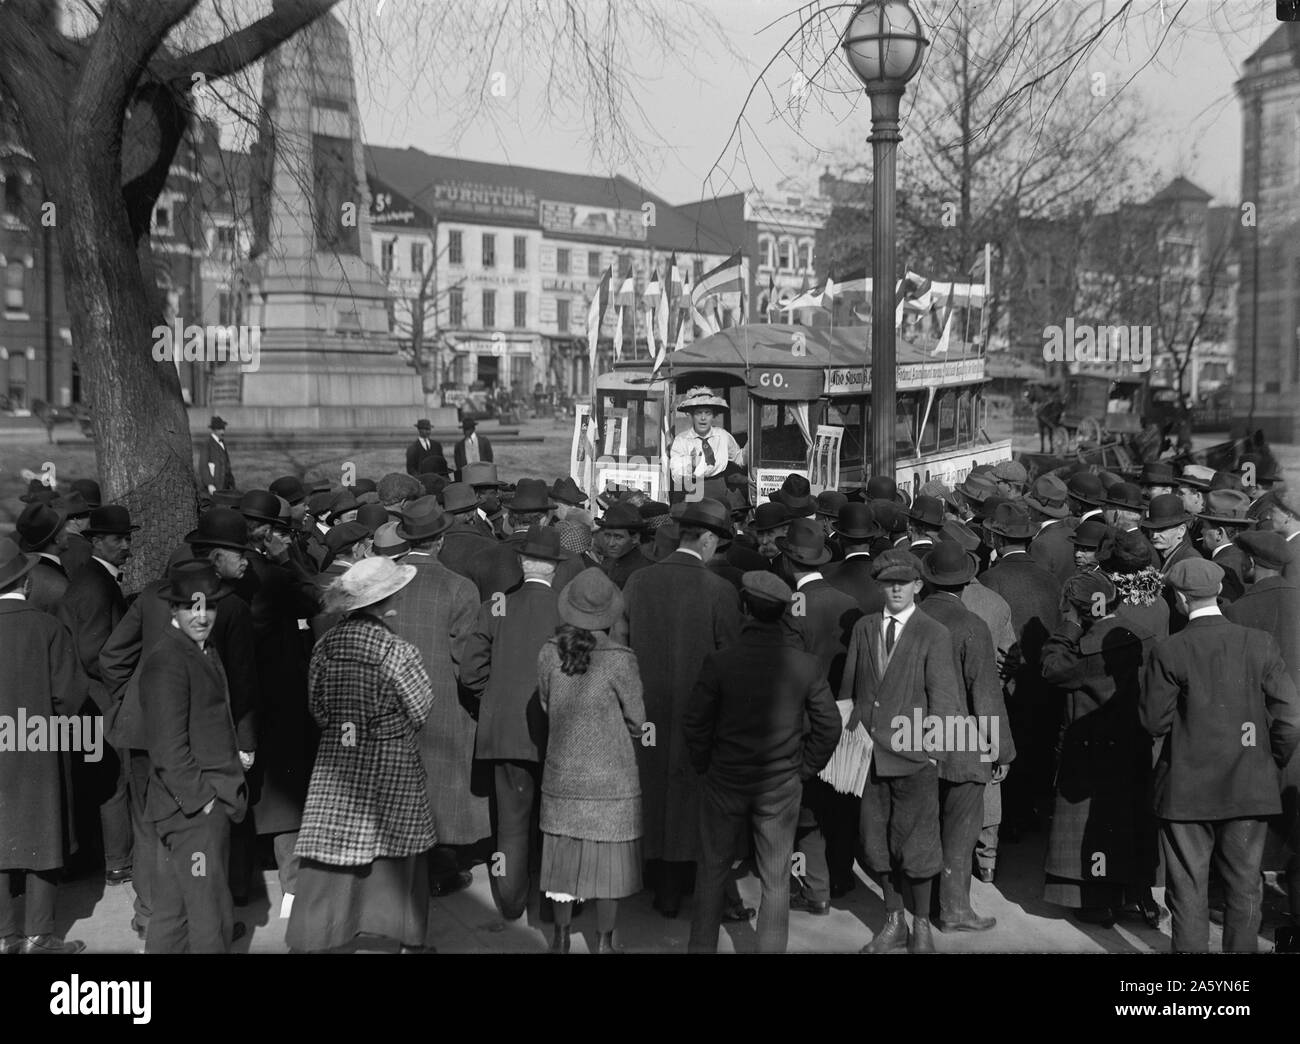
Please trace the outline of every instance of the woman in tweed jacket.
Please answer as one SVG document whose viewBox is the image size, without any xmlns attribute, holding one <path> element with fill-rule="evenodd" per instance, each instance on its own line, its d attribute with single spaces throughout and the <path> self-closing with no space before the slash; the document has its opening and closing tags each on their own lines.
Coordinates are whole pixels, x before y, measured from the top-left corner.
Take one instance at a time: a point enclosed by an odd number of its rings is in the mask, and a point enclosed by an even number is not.
<svg viewBox="0 0 1300 1044">
<path fill-rule="evenodd" d="M 334 949 L 365 933 L 399 940 L 404 953 L 424 949 L 429 895 L 426 854 L 436 840 L 417 739 L 433 703 L 431 684 L 416 647 L 393 634 L 383 619 L 393 614 L 393 596 L 417 574 L 414 567 L 371 557 L 353 565 L 327 591 L 327 608 L 348 614 L 315 645 L 309 671 L 309 707 L 322 733 L 295 852 L 304 862 L 285 940 L 294 952 Z"/>
<path fill-rule="evenodd" d="M 645 718 L 640 675 L 635 653 L 608 638 L 608 629 L 623 614 L 622 594 L 603 572 L 591 568 L 580 573 L 561 593 L 557 611 L 564 624 L 543 647 L 538 658 L 539 698 L 550 725 L 543 773 L 540 825 L 544 836 L 540 885 L 555 905 L 554 952 L 568 952 L 573 903 L 577 900 L 596 899 L 598 928 L 597 953 L 612 953 L 618 899 L 640 891 L 642 819 L 640 782 L 635 749 Z"/>
</svg>

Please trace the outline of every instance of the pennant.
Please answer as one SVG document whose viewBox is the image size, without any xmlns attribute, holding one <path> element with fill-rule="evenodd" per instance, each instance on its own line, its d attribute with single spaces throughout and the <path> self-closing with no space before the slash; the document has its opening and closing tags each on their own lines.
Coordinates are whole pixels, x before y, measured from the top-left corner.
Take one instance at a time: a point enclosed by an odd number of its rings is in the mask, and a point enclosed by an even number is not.
<svg viewBox="0 0 1300 1044">
<path fill-rule="evenodd" d="M 589 369 L 594 390 L 597 371 L 597 347 L 601 325 L 608 307 L 610 283 L 613 271 L 608 267 L 602 276 L 597 290 L 590 303 L 587 320 L 587 330 L 589 357 Z"/>
<path fill-rule="evenodd" d="M 613 350 L 615 361 L 621 361 L 624 333 L 624 306 L 619 305 L 616 310 L 616 315 L 615 328 L 613 336 Z"/>
</svg>

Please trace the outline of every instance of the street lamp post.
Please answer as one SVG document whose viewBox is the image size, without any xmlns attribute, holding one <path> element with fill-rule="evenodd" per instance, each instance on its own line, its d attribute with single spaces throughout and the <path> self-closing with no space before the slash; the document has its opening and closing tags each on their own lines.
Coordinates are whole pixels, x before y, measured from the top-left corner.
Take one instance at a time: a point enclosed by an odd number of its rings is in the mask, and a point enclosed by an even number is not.
<svg viewBox="0 0 1300 1044">
<path fill-rule="evenodd" d="M 893 294 L 895 282 L 895 180 L 900 104 L 906 85 L 919 69 L 926 44 L 919 18 L 905 0 L 868 0 L 856 9 L 845 31 L 844 48 L 847 61 L 862 82 L 870 100 L 872 116 L 873 182 L 873 294 L 871 351 L 872 403 L 872 474 L 895 476 L 896 368 L 896 337 Z"/>
</svg>

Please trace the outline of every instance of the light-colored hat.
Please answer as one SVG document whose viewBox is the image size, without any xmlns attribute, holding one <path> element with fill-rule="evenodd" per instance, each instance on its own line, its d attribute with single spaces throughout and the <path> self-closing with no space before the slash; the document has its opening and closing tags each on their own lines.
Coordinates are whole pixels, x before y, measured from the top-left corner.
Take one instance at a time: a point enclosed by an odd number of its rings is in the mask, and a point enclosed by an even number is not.
<svg viewBox="0 0 1300 1044">
<path fill-rule="evenodd" d="M 698 386 L 689 390 L 677 408 L 678 412 L 689 412 L 694 409 L 701 407 L 729 409 L 729 405 L 725 400 L 714 394 L 708 386 Z"/>
<path fill-rule="evenodd" d="M 338 612 L 350 612 L 379 602 L 400 590 L 417 575 L 415 566 L 399 564 L 385 557 L 365 558 L 354 564 L 330 585 L 326 593 L 327 611 Z"/>
</svg>

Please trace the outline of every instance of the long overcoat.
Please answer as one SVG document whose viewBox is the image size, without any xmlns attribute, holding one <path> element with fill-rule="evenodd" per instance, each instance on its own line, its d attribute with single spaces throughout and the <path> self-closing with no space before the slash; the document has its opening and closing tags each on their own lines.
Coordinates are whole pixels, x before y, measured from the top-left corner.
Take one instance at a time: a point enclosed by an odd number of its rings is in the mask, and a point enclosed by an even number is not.
<svg viewBox="0 0 1300 1044">
<path fill-rule="evenodd" d="M 636 571 L 624 587 L 625 615 L 628 642 L 640 663 L 647 722 L 654 725 L 653 744 L 644 740 L 638 747 L 645 832 L 643 852 L 646 858 L 690 862 L 698 858 L 699 776 L 692 765 L 682 729 L 682 719 L 707 654 L 737 643 L 740 630 L 739 594 L 732 585 L 706 568 L 699 558 L 678 550 L 648 568 Z"/>
<path fill-rule="evenodd" d="M 65 853 L 76 852 L 72 810 L 71 758 L 82 754 L 4 749 L 0 750 L 0 869 L 53 870 L 63 865 Z M 61 622 L 22 599 L 0 599 L 0 659 L 5 681 L 0 686 L 0 713 L 16 726 L 19 708 L 25 708 L 28 717 L 78 714 L 87 697 L 87 680 L 77 660 L 70 634 Z M 17 735 L 9 738 L 17 746 Z"/>
<path fill-rule="evenodd" d="M 459 681 L 466 642 L 477 615 L 479 602 L 474 585 L 425 552 L 412 552 L 402 561 L 417 568 L 416 576 L 394 598 L 395 615 L 387 621 L 396 634 L 418 648 L 433 691 L 433 705 L 419 735 L 419 745 L 436 833 L 441 844 L 471 844 L 491 834 L 487 785 L 473 786 L 476 720 L 461 699 Z"/>
<path fill-rule="evenodd" d="M 434 696 L 418 650 L 373 616 L 357 612 L 332 628 L 314 648 L 309 670 L 309 704 L 323 739 L 313 769 L 295 854 L 333 866 L 365 866 L 380 858 L 401 858 L 426 852 L 436 841 L 417 737 L 427 718 Z"/>
</svg>

